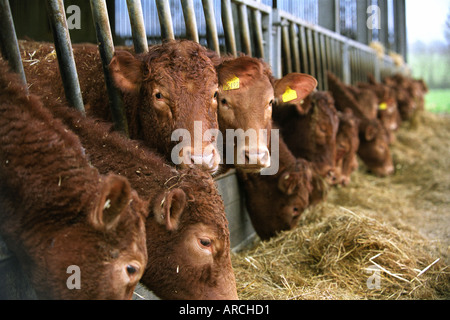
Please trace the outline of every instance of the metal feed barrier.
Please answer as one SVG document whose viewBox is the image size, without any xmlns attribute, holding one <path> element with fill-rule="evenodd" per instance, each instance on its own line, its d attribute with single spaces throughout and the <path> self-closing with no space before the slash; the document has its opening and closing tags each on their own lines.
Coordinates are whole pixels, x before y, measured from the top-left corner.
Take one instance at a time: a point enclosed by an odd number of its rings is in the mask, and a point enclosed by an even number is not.
<svg viewBox="0 0 450 320">
<path fill-rule="evenodd" d="M 211 0 L 201 0 L 206 28 L 206 46 L 220 54 L 230 54 L 237 56 L 239 52 L 262 58 L 272 66 L 274 76 L 279 78 L 290 72 L 301 72 L 313 75 L 319 81 L 318 90 L 327 90 L 326 71 L 331 71 L 347 84 L 366 81 L 367 74 L 373 74 L 378 81 L 389 74 L 405 71 L 400 67 L 395 66 L 393 59 L 385 55 L 380 58 L 374 50 L 366 45 L 304 20 L 292 14 L 255 0 L 223 0 L 219 2 Z M 70 105 L 84 113 L 84 108 L 66 20 L 63 0 L 46 0 L 47 7 L 66 97 Z M 113 122 L 116 128 L 127 135 L 128 129 L 121 95 L 112 84 L 112 80 L 107 67 L 114 54 L 114 44 L 105 0 L 90 0 L 91 10 L 107 88 Z M 234 170 L 215 179 L 220 193 L 223 198 L 231 235 L 231 248 L 238 250 L 254 237 L 255 233 L 248 216 L 245 206 L 245 200 Z M 21 75 L 22 80 L 26 83 L 13 21 L 8 0 L 0 0 L 0 37 L 2 53 L 9 62 L 13 70 Z M 0 292 L 0 299 L 34 298 L 32 292 L 21 277 L 14 270 L 18 270 L 17 261 L 8 252 L 0 239 L 0 270 L 7 270 L 1 273 L 0 287 L 9 287 L 9 292 Z M 131 29 L 132 42 L 137 53 L 147 52 L 149 39 L 146 34 L 141 0 L 126 0 Z M 200 43 L 195 6 L 200 0 L 180 0 L 181 8 L 184 18 L 185 37 Z M 160 28 L 160 40 L 176 38 L 169 0 L 155 0 Z M 221 16 L 216 16 L 219 9 Z"/>
</svg>

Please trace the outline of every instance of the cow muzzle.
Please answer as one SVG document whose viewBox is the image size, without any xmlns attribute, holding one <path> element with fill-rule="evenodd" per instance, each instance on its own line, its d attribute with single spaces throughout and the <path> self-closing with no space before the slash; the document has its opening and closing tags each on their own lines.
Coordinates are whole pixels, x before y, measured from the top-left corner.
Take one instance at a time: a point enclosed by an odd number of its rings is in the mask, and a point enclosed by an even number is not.
<svg viewBox="0 0 450 320">
<path fill-rule="evenodd" d="M 194 148 L 186 148 L 181 155 L 183 160 L 182 162 L 186 165 L 191 167 L 194 166 L 199 166 L 203 170 L 208 172 L 212 174 L 216 173 L 219 167 L 220 159 L 220 155 L 218 151 L 212 143 L 203 149 L 201 154 L 197 154 L 194 152 Z"/>
</svg>

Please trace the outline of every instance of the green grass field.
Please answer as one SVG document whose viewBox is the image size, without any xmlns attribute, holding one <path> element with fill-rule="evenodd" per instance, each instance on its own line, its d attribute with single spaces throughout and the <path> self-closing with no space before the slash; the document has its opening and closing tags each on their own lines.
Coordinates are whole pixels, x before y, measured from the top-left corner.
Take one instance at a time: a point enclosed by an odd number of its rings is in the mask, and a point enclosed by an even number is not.
<svg viewBox="0 0 450 320">
<path fill-rule="evenodd" d="M 450 89 L 433 89 L 428 92 L 425 97 L 425 102 L 426 110 L 435 113 L 450 113 Z"/>
</svg>

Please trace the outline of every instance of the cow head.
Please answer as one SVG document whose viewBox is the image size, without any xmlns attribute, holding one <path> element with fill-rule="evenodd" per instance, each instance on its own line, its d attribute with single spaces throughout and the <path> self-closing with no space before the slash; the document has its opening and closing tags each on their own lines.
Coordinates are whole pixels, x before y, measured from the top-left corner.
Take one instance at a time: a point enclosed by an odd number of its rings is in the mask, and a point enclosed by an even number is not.
<svg viewBox="0 0 450 320">
<path fill-rule="evenodd" d="M 243 182 L 246 195 L 247 207 L 252 224 L 257 234 L 262 240 L 266 240 L 274 236 L 279 232 L 291 229 L 296 226 L 302 212 L 309 206 L 309 195 L 312 190 L 311 182 L 312 180 L 312 173 L 311 168 L 307 161 L 302 159 L 297 159 L 291 166 L 279 171 L 276 175 L 266 176 L 262 176 L 258 174 L 246 173 L 239 170 L 237 172 L 239 177 Z"/>
<path fill-rule="evenodd" d="M 359 137 L 358 133 L 359 121 L 353 114 L 352 110 L 348 108 L 343 112 L 339 112 L 339 127 L 336 139 L 336 182 L 344 186 L 348 185 L 351 173 L 358 168 L 357 153 L 359 146 Z"/>
<path fill-rule="evenodd" d="M 220 155 L 215 143 L 218 128 L 217 119 L 217 100 L 218 92 L 217 75 L 209 53 L 203 46 L 191 41 L 170 41 L 150 47 L 148 53 L 136 55 L 123 51 L 118 51 L 113 58 L 109 67 L 116 85 L 126 95 L 127 115 L 131 138 L 143 139 L 149 146 L 154 147 L 174 163 L 183 166 L 192 166 L 197 165 L 212 173 L 217 171 L 220 160 Z M 181 148 L 174 149 L 175 145 Z"/>
<path fill-rule="evenodd" d="M 52 235 L 47 242 L 36 243 L 35 233 L 28 238 L 35 242 L 29 245 L 41 249 L 38 261 L 45 263 L 45 273 L 33 273 L 32 278 L 39 298 L 51 299 L 131 299 L 134 289 L 144 272 L 147 260 L 145 220 L 148 213 L 147 208 L 148 204 L 140 200 L 125 178 L 115 175 L 110 175 L 101 179 L 98 193 L 93 195 L 87 213 L 87 222 L 80 221 L 62 228 Z M 76 286 L 69 289 L 69 284 Z"/>
<path fill-rule="evenodd" d="M 176 179 L 172 179 L 166 191 L 153 199 L 151 205 L 151 216 L 147 221 L 147 231 L 149 235 L 148 248 L 149 263 L 141 282 L 152 290 L 159 297 L 163 299 L 237 299 L 236 283 L 231 263 L 229 230 L 224 208 L 223 202 L 210 176 L 197 170 L 193 171 L 189 169 Z"/>
<path fill-rule="evenodd" d="M 235 167 L 249 172 L 258 172 L 262 169 L 269 167 L 271 162 L 269 149 L 270 145 L 270 136 L 272 109 L 274 98 L 270 68 L 259 59 L 243 56 L 238 58 L 225 60 L 217 69 L 219 77 L 218 120 L 220 129 L 224 136 L 226 158 L 233 158 Z M 234 157 L 227 154 L 233 148 Z"/>
<path fill-rule="evenodd" d="M 274 120 L 280 127 L 283 137 L 295 157 L 302 157 L 313 163 L 315 172 L 326 179 L 329 183 L 333 183 L 334 177 L 336 135 L 338 127 L 338 119 L 337 112 L 334 106 L 334 101 L 331 95 L 327 92 L 320 91 L 312 92 L 318 83 L 314 78 L 308 75 L 296 73 L 290 73 L 275 83 L 275 89 L 277 101 L 273 116 Z"/>
<path fill-rule="evenodd" d="M 367 121 L 369 120 L 363 120 L 360 125 L 359 132 L 360 146 L 359 144 L 358 154 L 371 172 L 378 176 L 386 176 L 391 174 L 394 172 L 394 168 L 392 158 L 389 147 L 389 137 L 386 130 L 378 120 Z"/>
</svg>

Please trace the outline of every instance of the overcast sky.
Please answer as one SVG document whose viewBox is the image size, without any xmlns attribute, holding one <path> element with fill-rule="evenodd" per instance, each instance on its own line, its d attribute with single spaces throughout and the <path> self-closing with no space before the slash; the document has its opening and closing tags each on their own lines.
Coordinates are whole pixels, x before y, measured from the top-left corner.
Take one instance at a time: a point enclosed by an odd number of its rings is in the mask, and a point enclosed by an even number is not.
<svg viewBox="0 0 450 320">
<path fill-rule="evenodd" d="M 420 40 L 426 43 L 436 40 L 440 40 L 445 42 L 444 31 L 445 20 L 450 9 L 450 0 L 406 0 L 407 37 L 410 44 L 414 43 L 415 41 Z"/>
</svg>

